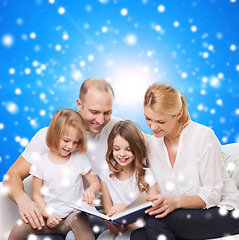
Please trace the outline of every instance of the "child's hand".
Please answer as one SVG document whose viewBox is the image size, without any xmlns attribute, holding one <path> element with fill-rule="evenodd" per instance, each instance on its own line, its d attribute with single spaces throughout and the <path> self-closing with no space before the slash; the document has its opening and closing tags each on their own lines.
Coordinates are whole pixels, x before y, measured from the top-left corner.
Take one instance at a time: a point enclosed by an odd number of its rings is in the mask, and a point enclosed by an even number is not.
<svg viewBox="0 0 239 240">
<path fill-rule="evenodd" d="M 115 206 L 114 204 L 108 213 L 107 216 L 111 217 L 113 215 L 117 212 L 118 212 L 124 209 L 127 205 L 128 204 L 115 204 Z"/>
<path fill-rule="evenodd" d="M 47 226 L 51 228 L 53 228 L 57 226 L 62 220 L 57 214 L 52 213 L 52 214 L 49 215 L 47 219 Z"/>
<path fill-rule="evenodd" d="M 84 192 L 82 196 L 82 198 L 88 205 L 92 205 L 93 204 L 95 199 L 95 195 L 92 191 L 88 190 L 84 191 Z"/>
</svg>

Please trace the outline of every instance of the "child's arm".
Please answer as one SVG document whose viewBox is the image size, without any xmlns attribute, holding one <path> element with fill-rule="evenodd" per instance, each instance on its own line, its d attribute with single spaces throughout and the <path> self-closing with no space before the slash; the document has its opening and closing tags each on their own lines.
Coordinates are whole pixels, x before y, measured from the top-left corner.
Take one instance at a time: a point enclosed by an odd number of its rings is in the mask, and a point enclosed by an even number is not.
<svg viewBox="0 0 239 240">
<path fill-rule="evenodd" d="M 41 212 L 47 219 L 47 226 L 52 228 L 58 225 L 62 219 L 57 215 L 56 214 L 47 212 L 47 205 L 45 201 L 41 192 L 41 190 L 43 186 L 43 180 L 33 176 L 33 199 L 34 201 L 38 206 Z"/>
<path fill-rule="evenodd" d="M 112 200 L 108 190 L 107 184 L 101 179 L 100 178 L 101 190 L 101 197 L 103 208 L 104 213 L 107 214 L 109 213 L 113 206 Z"/>
<path fill-rule="evenodd" d="M 157 188 L 157 184 L 156 183 L 150 187 L 147 191 L 148 196 L 149 194 L 149 198 L 155 197 L 154 196 L 159 194 L 159 192 Z"/>
<path fill-rule="evenodd" d="M 84 192 L 82 197 L 84 201 L 88 203 L 90 205 L 92 205 L 95 199 L 95 195 L 100 191 L 101 187 L 99 182 L 97 178 L 91 169 L 87 174 L 84 175 L 85 178 L 89 185 L 89 189 L 88 187 Z"/>
<path fill-rule="evenodd" d="M 111 216 L 115 213 L 116 213 L 116 209 L 114 213 L 112 212 L 113 206 L 112 200 L 108 190 L 107 184 L 101 179 L 100 178 L 101 188 L 101 198 L 103 206 L 104 213 Z M 104 223 L 112 233 L 117 234 L 121 233 L 127 230 L 127 228 L 123 225 L 119 226 L 109 222 L 105 220 L 102 220 Z"/>
</svg>

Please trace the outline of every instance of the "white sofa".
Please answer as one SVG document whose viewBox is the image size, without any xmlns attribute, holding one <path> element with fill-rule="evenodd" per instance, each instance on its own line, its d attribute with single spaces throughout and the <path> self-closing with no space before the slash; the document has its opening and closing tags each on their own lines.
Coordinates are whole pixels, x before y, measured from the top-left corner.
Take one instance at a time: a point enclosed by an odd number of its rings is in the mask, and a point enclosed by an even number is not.
<svg viewBox="0 0 239 240">
<path fill-rule="evenodd" d="M 18 219 L 20 219 L 16 205 L 8 198 L 6 193 L 5 193 L 1 181 L 0 186 L 0 240 L 6 240 L 10 231 L 11 228 Z M 222 147 L 223 151 L 223 158 L 226 166 L 230 175 L 230 176 L 234 178 L 238 188 L 239 186 L 239 143 L 234 143 L 232 144 L 223 145 Z M 25 191 L 29 194 L 27 195 L 31 196 L 31 191 L 32 187 L 31 186 L 32 179 L 33 178 L 29 177 L 24 180 Z M 239 234 L 237 235 L 220 238 L 220 240 L 239 240 Z"/>
</svg>

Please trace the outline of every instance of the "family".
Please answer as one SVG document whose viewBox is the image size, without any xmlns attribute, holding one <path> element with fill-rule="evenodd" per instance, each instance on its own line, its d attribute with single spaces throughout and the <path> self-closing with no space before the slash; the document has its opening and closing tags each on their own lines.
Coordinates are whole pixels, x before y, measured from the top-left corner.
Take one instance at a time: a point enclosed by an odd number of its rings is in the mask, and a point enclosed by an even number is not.
<svg viewBox="0 0 239 240">
<path fill-rule="evenodd" d="M 10 189 L 9 198 L 17 204 L 22 222 L 14 225 L 9 236 L 9 240 L 25 240 L 32 234 L 37 234 L 42 239 L 49 237 L 53 239 L 75 239 L 89 240 L 96 239 L 100 240 L 121 239 L 142 240 L 165 239 L 170 240 L 203 239 L 216 238 L 239 233 L 239 218 L 234 216 L 235 211 L 239 209 L 239 194 L 233 181 L 228 175 L 222 160 L 220 144 L 212 129 L 192 121 L 189 114 L 185 97 L 176 89 L 164 83 L 155 83 L 146 90 L 144 98 L 144 109 L 145 121 L 152 131 L 152 136 L 142 132 L 137 124 L 129 120 L 123 120 L 112 116 L 114 93 L 111 84 L 102 79 L 94 78 L 86 80 L 82 85 L 77 103 L 78 112 L 71 109 L 61 109 L 54 114 L 48 127 L 39 130 L 19 157 L 9 170 L 3 184 Z M 148 200 L 153 202 L 153 206 L 146 210 L 143 222 L 138 221 L 129 225 L 118 225 L 105 221 L 100 221 L 79 211 L 73 209 L 68 206 L 79 201 L 84 201 L 91 206 L 101 198 L 102 211 L 109 216 L 123 209 L 136 198 L 142 192 L 147 192 Z M 23 181 L 30 173 L 33 177 L 33 200 L 24 192 Z M 93 232 L 91 227 L 96 224 L 102 227 L 99 234 Z"/>
</svg>

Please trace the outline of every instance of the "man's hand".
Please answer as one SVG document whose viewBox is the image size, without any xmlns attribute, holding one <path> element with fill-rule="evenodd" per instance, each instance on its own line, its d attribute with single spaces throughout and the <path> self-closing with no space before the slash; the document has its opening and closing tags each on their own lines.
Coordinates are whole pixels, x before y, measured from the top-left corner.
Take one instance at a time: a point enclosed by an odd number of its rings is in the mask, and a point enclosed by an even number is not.
<svg viewBox="0 0 239 240">
<path fill-rule="evenodd" d="M 47 225 L 48 227 L 53 228 L 57 226 L 62 220 L 57 214 L 56 214 L 53 213 L 49 215 L 47 221 Z"/>
<path fill-rule="evenodd" d="M 29 198 L 27 199 L 22 199 L 22 201 L 17 203 L 19 204 L 18 205 L 19 213 L 23 221 L 23 222 L 31 224 L 32 228 L 40 230 L 42 229 L 42 226 L 45 226 L 45 222 L 43 218 L 43 216 L 46 217 L 48 216 L 44 216 L 42 212 L 40 210 L 35 202 L 34 202 Z"/>
</svg>

